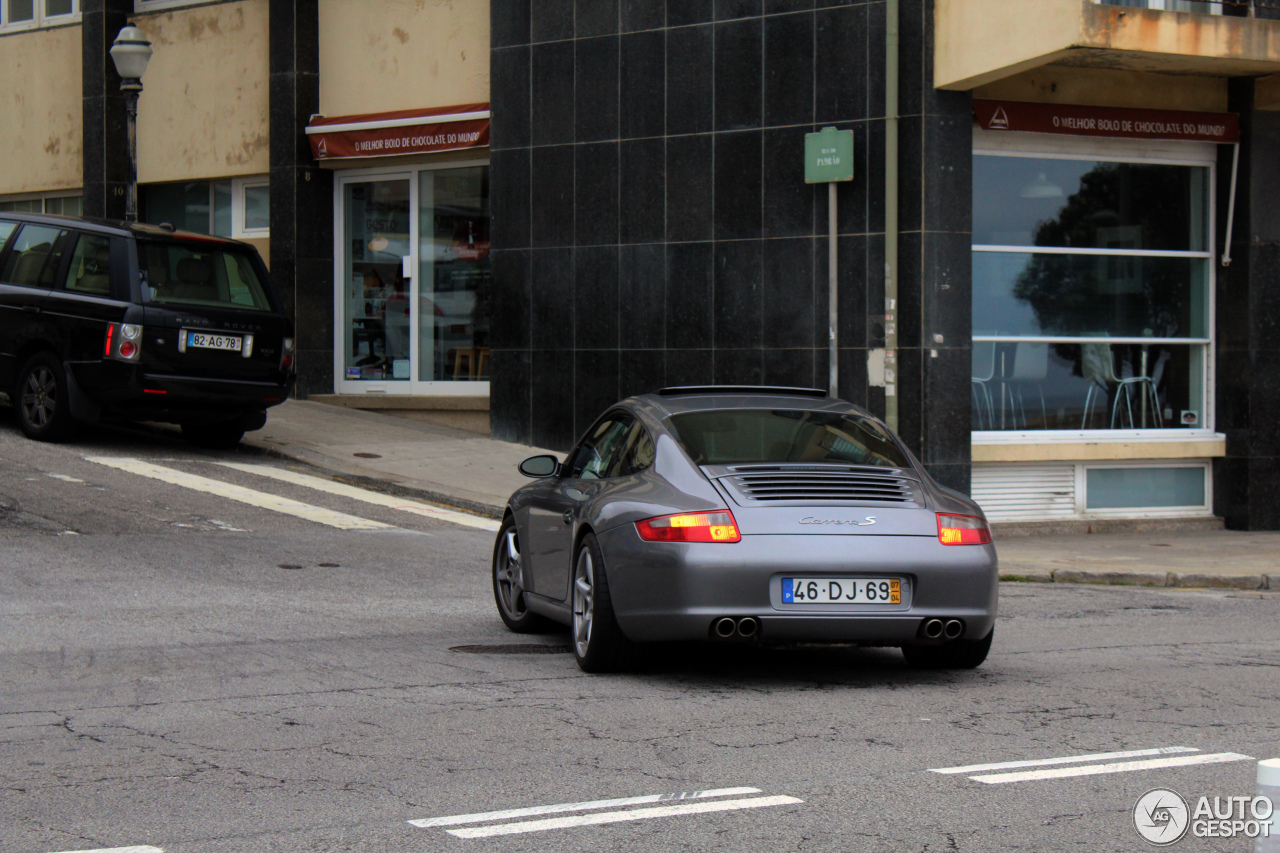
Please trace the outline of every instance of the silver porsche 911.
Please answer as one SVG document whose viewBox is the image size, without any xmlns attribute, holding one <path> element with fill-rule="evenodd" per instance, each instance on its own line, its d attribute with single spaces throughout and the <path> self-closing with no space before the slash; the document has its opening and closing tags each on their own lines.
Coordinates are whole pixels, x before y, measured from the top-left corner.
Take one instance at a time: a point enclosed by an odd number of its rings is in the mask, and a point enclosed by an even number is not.
<svg viewBox="0 0 1280 853">
<path fill-rule="evenodd" d="M 919 667 L 972 668 L 986 660 L 997 613 L 997 557 L 982 510 L 966 496 L 937 484 L 891 430 L 868 412 L 816 389 L 713 386 L 672 388 L 623 400 L 599 417 L 564 461 L 552 456 L 532 456 L 519 469 L 537 481 L 512 493 L 494 549 L 493 587 L 500 616 L 513 632 L 539 631 L 550 620 L 571 626 L 573 653 L 584 671 L 616 670 L 637 643 L 660 641 L 848 642 L 900 646 L 908 662 Z"/>
</svg>

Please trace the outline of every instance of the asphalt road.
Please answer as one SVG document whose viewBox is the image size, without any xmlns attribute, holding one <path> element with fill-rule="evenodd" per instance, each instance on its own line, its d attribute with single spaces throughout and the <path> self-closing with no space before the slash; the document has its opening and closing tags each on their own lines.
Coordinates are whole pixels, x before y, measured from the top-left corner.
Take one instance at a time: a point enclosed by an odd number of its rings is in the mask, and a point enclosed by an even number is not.
<svg viewBox="0 0 1280 853">
<path fill-rule="evenodd" d="M 566 633 L 521 638 L 506 632 L 494 612 L 487 572 L 493 533 L 265 476 L 301 468 L 245 452 L 196 452 L 166 432 L 107 430 L 58 447 L 27 442 L 0 408 L 0 852 L 37 853 L 146 845 L 173 853 L 292 851 L 569 851 L 1148 850 L 1131 825 L 1134 802 L 1161 785 L 1190 797 L 1252 794 L 1256 759 L 1280 755 L 1280 595 L 1229 591 L 1005 585 L 995 647 L 985 667 L 966 673 L 915 673 L 893 649 L 663 648 L 626 676 L 583 676 L 568 653 Z M 426 827 L 408 823 L 444 816 L 708 790 L 713 794 L 674 802 L 618 804 Z M 1218 762 L 1014 781 L 974 781 L 970 776 L 1063 771 L 1155 760 Z M 523 822 L 592 815 L 617 822 L 458 838 Z M 226 484 L 310 507 L 288 513 L 231 499 Z M 1177 849 L 1251 851 L 1252 842 L 1187 839 Z M 1029 767 L 943 774 L 932 769 L 1032 761 Z M 1078 756 L 1171 748 L 1186 752 L 1082 760 Z"/>
</svg>

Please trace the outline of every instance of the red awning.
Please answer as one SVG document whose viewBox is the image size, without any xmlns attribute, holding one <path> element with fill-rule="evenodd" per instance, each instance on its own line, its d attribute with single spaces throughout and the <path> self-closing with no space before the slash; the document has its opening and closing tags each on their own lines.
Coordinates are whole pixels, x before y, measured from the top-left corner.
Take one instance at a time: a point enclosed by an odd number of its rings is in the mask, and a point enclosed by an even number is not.
<svg viewBox="0 0 1280 853">
<path fill-rule="evenodd" d="M 489 103 L 474 103 L 455 106 L 332 117 L 312 117 L 306 130 L 313 154 L 319 160 L 377 157 L 468 149 L 488 146 L 490 129 Z"/>
<path fill-rule="evenodd" d="M 985 130 L 1016 131 L 1141 139 L 1153 139 L 1236 143 L 1240 138 L 1238 114 L 1052 104 L 974 99 L 973 104 L 976 121 Z"/>
</svg>

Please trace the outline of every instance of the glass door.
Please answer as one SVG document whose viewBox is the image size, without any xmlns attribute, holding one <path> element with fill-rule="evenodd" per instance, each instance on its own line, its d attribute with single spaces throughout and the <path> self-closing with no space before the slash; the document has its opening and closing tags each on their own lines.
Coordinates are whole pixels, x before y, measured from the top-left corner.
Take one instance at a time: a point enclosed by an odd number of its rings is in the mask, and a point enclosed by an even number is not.
<svg viewBox="0 0 1280 853">
<path fill-rule="evenodd" d="M 342 393 L 409 393 L 413 365 L 412 306 L 413 211 L 412 182 L 408 174 L 364 179 L 345 179 L 340 182 L 341 199 L 339 333 L 336 340 L 341 351 L 335 360 L 340 368 L 338 387 Z"/>
<path fill-rule="evenodd" d="M 490 375 L 491 276 L 489 250 L 489 169 L 486 163 L 472 161 L 420 167 L 394 172 L 361 172 L 338 178 L 336 193 L 336 270 L 335 349 L 336 391 L 343 394 L 448 395 L 487 395 Z"/>
</svg>

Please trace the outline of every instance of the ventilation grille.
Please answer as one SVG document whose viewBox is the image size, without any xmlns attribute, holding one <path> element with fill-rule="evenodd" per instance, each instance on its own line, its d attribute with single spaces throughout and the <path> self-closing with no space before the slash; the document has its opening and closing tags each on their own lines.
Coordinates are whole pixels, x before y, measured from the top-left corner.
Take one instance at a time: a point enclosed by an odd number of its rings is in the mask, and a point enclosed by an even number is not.
<svg viewBox="0 0 1280 853">
<path fill-rule="evenodd" d="M 765 502 L 800 501 L 871 501 L 897 503 L 916 503 L 910 480 L 893 474 L 880 475 L 859 470 L 781 466 L 762 466 L 749 469 L 735 468 L 735 474 L 726 479 L 740 495 L 749 500 Z"/>
<path fill-rule="evenodd" d="M 1049 519 L 1076 516 L 1076 466 L 1069 465 L 1015 467 L 1011 466 L 973 466 L 971 497 L 979 504 L 990 521 Z"/>
</svg>

